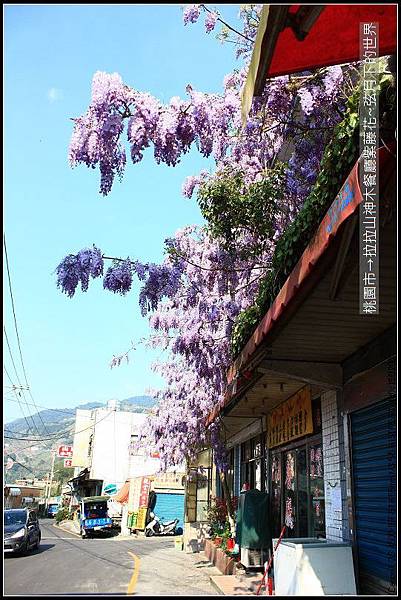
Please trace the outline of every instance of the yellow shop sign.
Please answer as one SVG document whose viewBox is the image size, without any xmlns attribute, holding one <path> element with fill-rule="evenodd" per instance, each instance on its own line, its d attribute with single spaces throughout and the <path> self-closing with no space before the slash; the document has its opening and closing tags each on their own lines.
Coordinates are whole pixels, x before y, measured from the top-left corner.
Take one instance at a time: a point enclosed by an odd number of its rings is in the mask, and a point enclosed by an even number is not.
<svg viewBox="0 0 401 600">
<path fill-rule="evenodd" d="M 269 448 L 277 446 L 313 432 L 311 393 L 309 386 L 306 386 L 268 414 L 268 438 Z"/>
<path fill-rule="evenodd" d="M 140 507 L 138 511 L 136 523 L 136 529 L 141 530 L 145 530 L 147 509 L 146 507 Z"/>
</svg>

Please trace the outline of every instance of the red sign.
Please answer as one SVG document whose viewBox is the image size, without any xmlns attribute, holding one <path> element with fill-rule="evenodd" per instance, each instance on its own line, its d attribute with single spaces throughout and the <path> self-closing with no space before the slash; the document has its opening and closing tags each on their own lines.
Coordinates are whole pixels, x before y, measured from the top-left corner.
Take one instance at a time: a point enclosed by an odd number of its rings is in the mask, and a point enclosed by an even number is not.
<svg viewBox="0 0 401 600">
<path fill-rule="evenodd" d="M 72 458 L 73 454 L 73 447 L 68 445 L 62 445 L 58 447 L 57 456 L 63 458 Z"/>
<path fill-rule="evenodd" d="M 148 501 L 149 493 L 151 485 L 151 481 L 148 477 L 143 477 L 142 479 L 141 486 L 139 503 L 139 507 L 147 507 L 148 505 Z"/>
<path fill-rule="evenodd" d="M 67 467 L 72 467 L 72 459 L 64 459 L 64 465 L 65 469 Z"/>
</svg>

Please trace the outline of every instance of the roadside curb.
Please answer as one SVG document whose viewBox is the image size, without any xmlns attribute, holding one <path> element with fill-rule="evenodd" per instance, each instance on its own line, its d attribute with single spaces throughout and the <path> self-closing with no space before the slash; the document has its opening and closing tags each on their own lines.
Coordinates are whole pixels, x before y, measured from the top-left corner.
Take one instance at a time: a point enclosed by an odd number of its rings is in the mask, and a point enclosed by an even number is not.
<svg viewBox="0 0 401 600">
<path fill-rule="evenodd" d="M 66 532 L 71 534 L 75 535 L 80 538 L 81 536 L 77 533 L 69 529 L 64 527 L 60 524 L 55 524 L 54 522 L 53 526 Z"/>
<path fill-rule="evenodd" d="M 219 596 L 220 595 L 225 595 L 224 593 L 216 583 L 213 578 L 213 576 L 209 575 L 209 580 L 212 586 Z"/>
</svg>

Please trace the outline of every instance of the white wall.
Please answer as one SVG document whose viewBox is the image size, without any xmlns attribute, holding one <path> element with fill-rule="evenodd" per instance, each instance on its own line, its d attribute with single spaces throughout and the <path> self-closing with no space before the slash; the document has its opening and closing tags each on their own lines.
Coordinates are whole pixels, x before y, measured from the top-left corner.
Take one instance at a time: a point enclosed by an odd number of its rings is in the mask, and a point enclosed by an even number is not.
<svg viewBox="0 0 401 600">
<path fill-rule="evenodd" d="M 104 408 L 95 410 L 95 429 L 93 439 L 93 444 L 92 463 L 90 477 L 94 479 L 99 479 L 103 480 L 105 485 L 112 483 L 116 484 L 117 488 L 121 487 L 125 482 L 129 476 L 129 450 L 132 434 L 137 435 L 141 426 L 146 418 L 146 414 L 117 411 Z"/>
<path fill-rule="evenodd" d="M 333 541 L 343 541 L 343 512 L 345 501 L 342 488 L 341 457 L 340 439 L 338 406 L 337 403 L 337 395 L 335 391 L 329 391 L 322 394 L 321 401 L 323 452 L 325 496 L 325 511 L 326 539 Z"/>
<path fill-rule="evenodd" d="M 75 425 L 75 429 L 73 445 L 73 449 L 72 466 L 76 468 L 74 476 L 78 474 L 82 469 L 89 466 L 89 462 L 88 449 L 90 436 L 92 432 L 93 419 L 92 418 L 92 411 L 90 410 L 76 409 Z"/>
</svg>

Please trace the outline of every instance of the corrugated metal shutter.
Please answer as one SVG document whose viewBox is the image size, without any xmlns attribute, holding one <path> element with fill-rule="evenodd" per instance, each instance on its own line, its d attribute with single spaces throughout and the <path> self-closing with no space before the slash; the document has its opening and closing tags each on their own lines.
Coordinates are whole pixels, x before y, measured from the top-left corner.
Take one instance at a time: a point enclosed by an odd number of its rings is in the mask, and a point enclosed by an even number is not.
<svg viewBox="0 0 401 600">
<path fill-rule="evenodd" d="M 184 512 L 184 494 L 156 493 L 156 504 L 154 510 L 155 514 L 164 522 L 176 519 L 176 518 L 180 520 L 177 526 L 183 528 Z"/>
<path fill-rule="evenodd" d="M 355 526 L 358 557 L 360 593 L 382 594 L 387 593 L 395 593 L 396 577 L 396 423 L 396 402 L 394 397 L 351 414 L 352 438 L 353 485 L 355 515 Z"/>
</svg>

